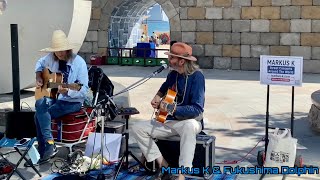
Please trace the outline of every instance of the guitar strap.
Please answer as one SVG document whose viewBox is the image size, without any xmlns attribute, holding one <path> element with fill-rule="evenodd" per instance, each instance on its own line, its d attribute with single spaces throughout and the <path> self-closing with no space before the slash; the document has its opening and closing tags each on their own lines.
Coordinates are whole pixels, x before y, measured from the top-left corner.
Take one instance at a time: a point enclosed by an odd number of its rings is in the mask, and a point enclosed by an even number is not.
<svg viewBox="0 0 320 180">
<path fill-rule="evenodd" d="M 68 78 L 70 70 L 70 66 L 68 64 L 66 67 L 66 70 L 62 71 L 63 77 L 63 83 L 68 83 Z"/>
<path fill-rule="evenodd" d="M 177 73 L 175 86 L 175 90 L 177 93 L 177 98 L 175 100 L 177 104 L 177 105 L 181 105 L 184 101 L 184 100 L 186 93 L 187 86 L 188 80 L 188 75 L 186 75 L 185 80 L 185 82 L 183 92 L 179 92 L 178 83 L 178 75 Z M 182 95 L 181 99 L 182 98 L 180 102 L 178 102 L 178 97 L 180 100 L 180 96 Z"/>
<path fill-rule="evenodd" d="M 71 68 L 69 64 L 68 66 L 66 61 L 59 60 L 59 70 L 62 72 L 63 76 L 63 83 L 68 83 L 68 76 L 70 71 L 70 67 Z"/>
</svg>

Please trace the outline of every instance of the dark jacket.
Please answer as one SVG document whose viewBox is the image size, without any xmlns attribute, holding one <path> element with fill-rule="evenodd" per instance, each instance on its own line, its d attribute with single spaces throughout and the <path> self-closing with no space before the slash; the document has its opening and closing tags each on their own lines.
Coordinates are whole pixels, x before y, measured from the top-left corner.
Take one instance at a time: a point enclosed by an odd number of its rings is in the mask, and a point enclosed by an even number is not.
<svg viewBox="0 0 320 180">
<path fill-rule="evenodd" d="M 187 76 L 180 74 L 176 71 L 171 71 L 168 75 L 166 81 L 162 85 L 159 90 L 162 94 L 166 94 L 168 89 L 172 90 L 177 91 L 176 101 L 178 105 L 177 106 L 176 110 L 172 116 L 167 117 L 168 120 L 181 120 L 195 118 L 202 115 L 204 110 L 205 94 L 205 80 L 204 76 L 201 71 L 195 71 L 194 73 Z"/>
</svg>

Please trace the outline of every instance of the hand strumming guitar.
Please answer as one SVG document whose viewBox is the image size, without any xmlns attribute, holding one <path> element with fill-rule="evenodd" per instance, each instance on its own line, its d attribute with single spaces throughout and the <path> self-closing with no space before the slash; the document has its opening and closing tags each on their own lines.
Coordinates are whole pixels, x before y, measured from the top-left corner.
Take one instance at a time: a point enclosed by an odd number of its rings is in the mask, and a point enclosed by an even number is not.
<svg viewBox="0 0 320 180">
<path fill-rule="evenodd" d="M 43 84 L 43 80 L 41 76 L 41 72 L 37 72 L 36 75 L 36 88 L 42 87 Z"/>
<path fill-rule="evenodd" d="M 155 95 L 152 101 L 151 102 L 152 107 L 156 109 L 159 109 L 160 101 L 161 101 L 161 97 L 159 95 Z"/>
</svg>

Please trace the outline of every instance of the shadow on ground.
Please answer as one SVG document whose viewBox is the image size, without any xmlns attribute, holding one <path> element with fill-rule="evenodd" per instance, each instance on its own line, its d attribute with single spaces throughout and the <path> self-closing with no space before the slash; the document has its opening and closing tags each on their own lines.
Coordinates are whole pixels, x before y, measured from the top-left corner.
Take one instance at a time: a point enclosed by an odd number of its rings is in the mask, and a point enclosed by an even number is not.
<svg viewBox="0 0 320 180">
<path fill-rule="evenodd" d="M 320 157 L 317 155 L 320 151 L 320 142 L 319 140 L 320 134 L 312 131 L 309 125 L 308 118 L 307 119 L 308 113 L 296 112 L 295 113 L 293 132 L 293 136 L 298 139 L 297 155 L 302 155 L 304 160 L 304 164 L 308 165 L 312 165 L 320 167 Z M 232 131 L 224 129 L 215 129 L 205 128 L 206 132 L 213 135 L 218 132 L 222 134 L 227 137 L 232 137 L 236 138 L 240 137 L 244 137 L 248 139 L 253 140 L 256 142 L 260 141 L 265 135 L 266 125 L 266 121 L 265 116 L 261 115 L 254 115 L 246 117 L 237 120 L 237 123 L 241 124 L 252 124 L 251 128 L 243 128 L 240 130 L 234 130 Z M 269 127 L 290 128 L 291 117 L 291 113 L 285 113 L 281 114 L 276 114 L 270 117 L 269 123 Z M 248 146 L 250 147 L 231 149 L 233 148 L 216 147 L 216 151 L 222 150 L 224 152 L 220 158 L 224 159 L 228 157 L 234 157 L 237 153 L 238 157 L 242 157 L 251 150 L 253 146 Z M 255 165 L 257 164 L 256 158 L 258 150 L 264 150 L 264 142 L 262 142 L 252 153 L 249 157 L 248 161 Z M 269 133 L 274 131 L 269 128 Z M 243 142 L 244 144 L 247 142 Z"/>
</svg>

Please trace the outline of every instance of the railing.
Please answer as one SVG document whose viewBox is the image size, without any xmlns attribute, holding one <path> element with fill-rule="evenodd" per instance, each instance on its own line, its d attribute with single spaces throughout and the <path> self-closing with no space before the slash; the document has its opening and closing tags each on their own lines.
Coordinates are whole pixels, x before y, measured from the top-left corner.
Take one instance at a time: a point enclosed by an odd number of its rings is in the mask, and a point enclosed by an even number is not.
<svg viewBox="0 0 320 180">
<path fill-rule="evenodd" d="M 157 57 L 159 56 L 159 52 L 164 51 L 170 51 L 167 49 L 163 49 L 143 48 L 107 48 L 106 64 L 119 65 L 126 65 L 147 66 L 158 66 L 163 64 L 161 63 L 168 63 L 168 61 L 166 57 Z"/>
</svg>

